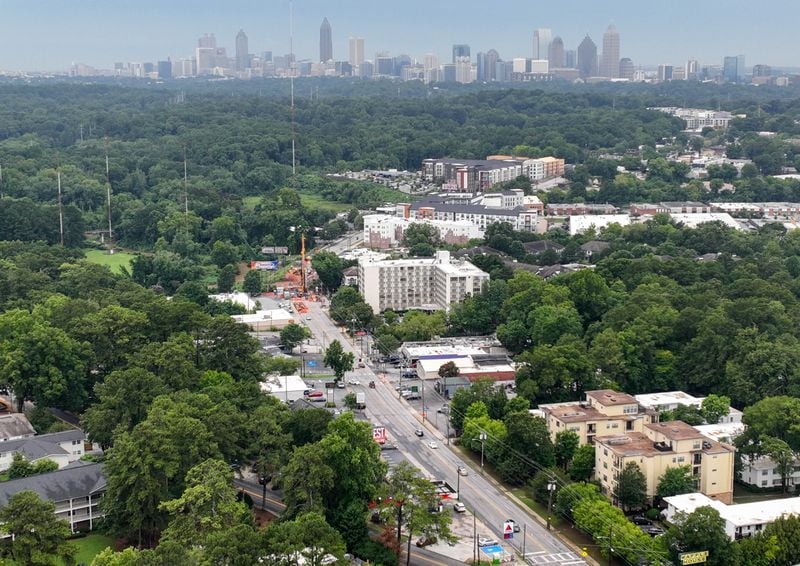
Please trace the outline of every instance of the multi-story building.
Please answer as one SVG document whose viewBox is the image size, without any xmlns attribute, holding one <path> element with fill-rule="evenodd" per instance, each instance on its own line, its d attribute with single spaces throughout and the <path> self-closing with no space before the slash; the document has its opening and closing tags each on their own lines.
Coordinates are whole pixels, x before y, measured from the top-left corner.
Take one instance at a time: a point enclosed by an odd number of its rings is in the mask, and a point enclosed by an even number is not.
<svg viewBox="0 0 800 566">
<path fill-rule="evenodd" d="M 29 437 L 0 443 L 0 471 L 7 470 L 11 465 L 15 454 L 20 453 L 31 463 L 46 459 L 54 461 L 61 469 L 80 459 L 86 452 L 86 448 L 92 451 L 92 444 L 87 441 L 85 432 L 77 429 L 72 429 L 65 431 Z"/>
<path fill-rule="evenodd" d="M 523 175 L 532 180 L 537 180 L 564 175 L 565 160 L 553 157 L 544 157 L 535 159 L 502 155 L 493 155 L 484 160 L 461 160 L 449 158 L 433 159 L 424 159 L 422 165 L 422 174 L 428 182 L 442 182 L 453 190 L 467 192 L 481 192 L 498 183 L 514 180 Z"/>
<path fill-rule="evenodd" d="M 484 232 L 479 226 L 467 221 L 450 221 L 446 222 L 422 219 L 418 220 L 390 215 L 375 214 L 364 216 L 364 245 L 370 248 L 385 249 L 393 247 L 401 243 L 406 229 L 413 224 L 418 223 L 426 224 L 436 228 L 442 241 L 448 244 L 465 244 L 474 239 L 480 239 L 484 237 Z"/>
<path fill-rule="evenodd" d="M 509 223 L 515 230 L 524 231 L 535 231 L 539 221 L 539 214 L 537 210 L 520 206 L 512 209 L 488 207 L 480 204 L 467 204 L 451 203 L 441 199 L 426 199 L 412 204 L 409 208 L 409 218 L 422 219 L 450 222 L 467 221 L 477 226 L 481 231 L 485 231 L 489 225 L 500 222 Z"/>
<path fill-rule="evenodd" d="M 323 63 L 333 60 L 332 28 L 326 16 L 320 27 L 320 35 L 319 48 L 320 56 L 319 61 Z"/>
<path fill-rule="evenodd" d="M 602 215 L 612 215 L 618 212 L 618 209 L 612 205 L 608 204 L 565 203 L 559 203 L 555 204 L 548 204 L 545 209 L 548 216 L 564 216 L 587 215 L 595 214 Z"/>
<path fill-rule="evenodd" d="M 707 438 L 691 426 L 681 421 L 671 421 L 645 424 L 642 432 L 627 432 L 613 436 L 597 437 L 595 441 L 595 475 L 601 486 L 601 491 L 614 500 L 621 472 L 629 462 L 635 463 L 645 476 L 647 483 L 646 493 L 649 499 L 655 497 L 658 483 L 669 467 L 689 466 L 698 491 L 713 499 L 728 503 L 732 502 L 735 448 Z"/>
<path fill-rule="evenodd" d="M 672 411 L 681 406 L 694 408 L 700 410 L 705 397 L 696 397 L 681 391 L 665 392 L 635 395 L 635 397 L 638 403 L 644 407 L 662 413 L 666 411 Z M 743 414 L 740 410 L 730 407 L 727 415 L 720 417 L 719 423 L 723 424 L 730 423 L 741 423 Z"/>
<path fill-rule="evenodd" d="M 645 424 L 651 423 L 656 416 L 655 412 L 643 410 L 634 397 L 627 394 L 610 390 L 586 391 L 586 401 L 548 404 L 538 406 L 544 415 L 548 430 L 553 441 L 558 433 L 566 430 L 574 432 L 579 436 L 580 444 L 594 444 L 599 437 L 617 435 L 629 432 L 641 432 Z"/>
<path fill-rule="evenodd" d="M 577 67 L 582 78 L 593 77 L 597 75 L 598 64 L 597 57 L 597 46 L 587 34 L 577 49 Z"/>
<path fill-rule="evenodd" d="M 724 129 L 728 127 L 730 121 L 733 117 L 730 112 L 687 108 L 669 107 L 653 107 L 647 109 L 660 111 L 683 119 L 686 123 L 686 131 L 699 132 L 705 127 L 709 127 L 717 129 Z"/>
<path fill-rule="evenodd" d="M 533 37 L 533 59 L 537 60 L 548 59 L 550 48 L 552 41 L 552 31 L 548 28 L 539 28 L 534 30 Z"/>
<path fill-rule="evenodd" d="M 607 78 L 618 78 L 620 69 L 620 36 L 615 27 L 612 23 L 607 29 L 603 36 L 603 50 L 600 62 L 600 75 Z"/>
<path fill-rule="evenodd" d="M 352 67 L 358 67 L 364 63 L 364 38 L 360 37 L 349 37 L 349 57 L 348 61 Z"/>
<path fill-rule="evenodd" d="M 707 204 L 701 202 L 687 201 L 667 201 L 659 203 L 660 207 L 665 208 L 669 214 L 691 214 L 702 213 L 704 214 L 711 213 L 711 207 Z"/>
<path fill-rule="evenodd" d="M 461 302 L 468 296 L 476 295 L 489 280 L 489 275 L 467 261 L 452 261 L 448 251 L 437 251 L 435 257 L 377 261 L 363 257 L 359 262 L 359 289 L 367 303 L 377 312 L 389 309 L 403 311 L 412 309 L 435 310 L 448 310 L 451 304 Z"/>
<path fill-rule="evenodd" d="M 243 71 L 246 69 L 250 68 L 248 40 L 247 36 L 244 31 L 240 29 L 235 39 L 236 63 L 236 67 L 237 71 Z"/>
<path fill-rule="evenodd" d="M 551 42 L 548 54 L 549 63 L 551 68 L 564 68 L 566 65 L 566 57 L 564 45 L 562 38 L 559 36 L 555 36 Z"/>
</svg>

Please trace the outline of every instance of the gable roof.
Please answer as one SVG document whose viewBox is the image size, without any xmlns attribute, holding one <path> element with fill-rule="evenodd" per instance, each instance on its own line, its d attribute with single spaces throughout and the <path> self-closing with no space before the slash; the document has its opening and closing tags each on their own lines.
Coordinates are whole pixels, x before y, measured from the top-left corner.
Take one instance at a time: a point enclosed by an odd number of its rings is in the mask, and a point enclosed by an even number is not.
<svg viewBox="0 0 800 566">
<path fill-rule="evenodd" d="M 36 493 L 44 500 L 56 502 L 93 495 L 104 491 L 106 487 L 106 478 L 103 472 L 103 465 L 98 463 L 86 463 L 80 462 L 57 471 L 0 483 L 0 507 L 5 506 L 10 498 L 21 491 L 30 490 Z"/>
<path fill-rule="evenodd" d="M 607 242 L 598 240 L 592 240 L 585 243 L 580 246 L 581 250 L 585 252 L 599 253 L 607 250 L 611 245 Z"/>
<path fill-rule="evenodd" d="M 86 433 L 78 429 L 71 429 L 65 431 L 8 441 L 0 443 L 0 454 L 12 452 L 19 452 L 23 454 L 28 461 L 33 461 L 50 456 L 69 454 L 69 452 L 61 447 L 59 443 L 77 441 L 82 441 L 86 439 Z"/>
<path fill-rule="evenodd" d="M 522 246 L 530 253 L 540 253 L 548 250 L 552 250 L 558 253 L 564 250 L 565 247 L 559 243 L 551 240 L 543 240 L 539 241 L 525 242 Z"/>
</svg>

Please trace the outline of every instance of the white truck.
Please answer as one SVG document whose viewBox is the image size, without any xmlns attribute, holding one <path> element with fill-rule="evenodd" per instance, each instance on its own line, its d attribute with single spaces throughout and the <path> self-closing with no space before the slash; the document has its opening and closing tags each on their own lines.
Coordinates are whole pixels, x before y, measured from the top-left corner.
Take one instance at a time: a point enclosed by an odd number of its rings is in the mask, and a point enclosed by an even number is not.
<svg viewBox="0 0 800 566">
<path fill-rule="evenodd" d="M 356 392 L 356 408 L 359 409 L 365 409 L 366 407 L 366 393 L 362 391 L 363 392 Z"/>
</svg>

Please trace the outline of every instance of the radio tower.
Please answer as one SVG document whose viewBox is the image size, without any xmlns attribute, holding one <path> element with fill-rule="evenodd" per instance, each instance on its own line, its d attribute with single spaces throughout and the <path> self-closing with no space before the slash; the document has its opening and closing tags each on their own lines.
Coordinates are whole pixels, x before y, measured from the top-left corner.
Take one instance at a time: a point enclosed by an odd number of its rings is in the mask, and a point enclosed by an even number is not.
<svg viewBox="0 0 800 566">
<path fill-rule="evenodd" d="M 57 167 L 57 180 L 58 202 L 59 220 L 59 224 L 60 244 L 63 248 L 64 244 L 64 230 L 63 215 L 62 192 L 61 182 L 60 163 Z"/>
<path fill-rule="evenodd" d="M 290 95 L 291 113 L 292 157 L 292 169 L 293 177 L 296 173 L 296 134 L 295 113 L 294 90 L 294 76 L 296 68 L 294 51 L 293 50 L 293 0 L 289 0 L 290 34 Z"/>
<path fill-rule="evenodd" d="M 108 234 L 108 238 L 109 254 L 113 254 L 114 250 L 113 245 L 112 216 L 111 201 L 111 191 L 110 174 L 108 150 L 108 140 L 107 136 L 104 136 L 104 143 L 105 163 L 106 177 L 107 199 Z"/>
</svg>

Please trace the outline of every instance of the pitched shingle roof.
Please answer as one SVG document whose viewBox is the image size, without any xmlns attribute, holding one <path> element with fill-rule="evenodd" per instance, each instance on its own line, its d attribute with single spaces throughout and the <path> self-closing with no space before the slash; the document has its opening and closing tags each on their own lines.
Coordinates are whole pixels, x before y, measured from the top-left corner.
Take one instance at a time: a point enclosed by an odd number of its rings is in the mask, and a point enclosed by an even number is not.
<svg viewBox="0 0 800 566">
<path fill-rule="evenodd" d="M 103 472 L 103 465 L 96 463 L 84 463 L 80 462 L 57 471 L 0 483 L 0 507 L 5 506 L 10 498 L 21 491 L 30 490 L 36 492 L 42 499 L 55 502 L 84 497 L 104 491 L 106 487 L 106 478 Z"/>
</svg>

